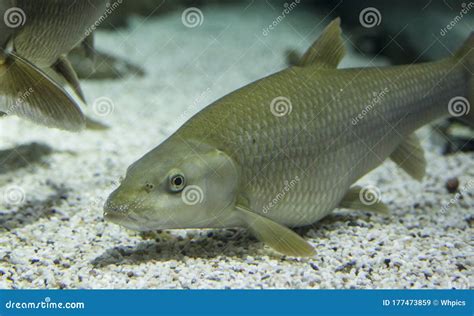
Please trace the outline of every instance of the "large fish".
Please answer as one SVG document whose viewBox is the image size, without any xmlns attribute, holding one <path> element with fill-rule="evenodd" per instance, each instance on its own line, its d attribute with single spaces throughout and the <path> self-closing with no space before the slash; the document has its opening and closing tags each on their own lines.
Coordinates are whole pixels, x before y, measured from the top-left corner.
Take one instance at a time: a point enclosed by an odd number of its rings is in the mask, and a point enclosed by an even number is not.
<svg viewBox="0 0 474 316">
<path fill-rule="evenodd" d="M 82 129 L 86 123 L 86 119 L 77 104 L 61 86 L 61 81 L 67 82 L 84 102 L 84 97 L 76 74 L 66 56 L 72 49 L 82 43 L 90 50 L 92 38 L 90 34 L 95 24 L 99 23 L 109 0 L 70 1 L 66 0 L 0 0 L 0 11 L 3 23 L 0 24 L 0 97 L 0 111 L 9 115 L 17 115 L 43 125 L 74 131 Z"/>
<path fill-rule="evenodd" d="M 117 190 L 112 193 L 105 205 L 104 215 L 107 220 L 134 230 L 246 227 L 257 237 L 281 253 L 297 256 L 311 256 L 314 252 L 312 246 L 287 227 L 292 227 L 313 224 L 336 208 L 361 209 L 386 212 L 386 207 L 381 201 L 365 199 L 365 192 L 353 183 L 390 158 L 417 180 L 422 180 L 425 173 L 424 153 L 414 132 L 425 124 L 445 116 L 474 100 L 474 82 L 472 76 L 474 69 L 474 33 L 454 56 L 437 62 L 396 67 L 336 70 L 345 52 L 341 35 L 340 22 L 338 18 L 328 26 L 322 35 L 302 58 L 299 64 L 251 84 L 224 97 L 194 116 L 172 136 L 129 168 L 126 177 Z"/>
</svg>

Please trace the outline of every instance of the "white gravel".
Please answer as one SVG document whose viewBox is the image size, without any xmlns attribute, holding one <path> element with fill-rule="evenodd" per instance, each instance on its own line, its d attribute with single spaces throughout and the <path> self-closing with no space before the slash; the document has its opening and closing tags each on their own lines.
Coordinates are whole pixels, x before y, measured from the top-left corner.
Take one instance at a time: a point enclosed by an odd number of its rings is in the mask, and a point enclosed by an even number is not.
<svg viewBox="0 0 474 316">
<path fill-rule="evenodd" d="M 311 259 L 280 258 L 241 229 L 163 232 L 144 236 L 102 221 L 102 204 L 129 165 L 163 140 L 193 114 L 212 101 L 245 84 L 283 68 L 285 64 L 284 54 L 288 48 L 305 49 L 329 20 L 316 27 L 321 19 L 303 10 L 295 10 L 265 38 L 261 30 L 278 16 L 280 8 L 271 9 L 264 5 L 260 9 L 224 7 L 204 10 L 204 21 L 201 27 L 187 28 L 181 23 L 181 12 L 159 18 L 133 21 L 129 28 L 110 33 L 100 32 L 97 37 L 98 47 L 146 67 L 147 77 L 114 81 L 84 82 L 83 87 L 90 103 L 87 112 L 112 126 L 109 131 L 72 134 L 44 128 L 13 118 L 0 119 L 0 199 L 0 288 L 473 288 L 474 160 L 472 154 L 458 154 L 442 158 L 427 140 L 429 163 L 428 178 L 421 184 L 414 182 L 389 162 L 364 179 L 363 183 L 376 185 L 392 210 L 390 216 L 384 217 L 361 212 L 337 211 L 311 228 L 298 230 L 317 248 L 317 255 Z M 458 177 L 464 192 L 462 200 L 447 192 L 444 182 L 451 177 Z M 365 65 L 370 61 L 354 55 L 346 59 L 343 66 Z M 430 131 L 424 128 L 422 138 L 428 138 Z"/>
</svg>

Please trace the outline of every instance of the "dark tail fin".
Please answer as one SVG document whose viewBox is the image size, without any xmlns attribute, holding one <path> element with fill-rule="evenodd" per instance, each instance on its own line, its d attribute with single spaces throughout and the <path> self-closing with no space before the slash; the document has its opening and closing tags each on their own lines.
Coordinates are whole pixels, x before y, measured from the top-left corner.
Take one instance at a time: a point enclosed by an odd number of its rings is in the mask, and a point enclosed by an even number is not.
<svg viewBox="0 0 474 316">
<path fill-rule="evenodd" d="M 474 32 L 472 32 L 467 40 L 464 44 L 456 54 L 456 58 L 458 58 L 466 70 L 466 76 L 468 83 L 468 87 L 467 96 L 468 102 L 466 110 L 466 115 L 461 118 L 474 128 Z"/>
<path fill-rule="evenodd" d="M 3 103 L 1 110 L 9 115 L 16 115 L 42 125 L 72 131 L 79 131 L 85 127 L 85 119 L 80 109 L 74 100 L 57 84 L 52 80 L 43 72 L 28 61 L 13 53 L 4 54 L 3 64 L 0 65 L 0 95 L 4 97 L 6 102 Z"/>
</svg>

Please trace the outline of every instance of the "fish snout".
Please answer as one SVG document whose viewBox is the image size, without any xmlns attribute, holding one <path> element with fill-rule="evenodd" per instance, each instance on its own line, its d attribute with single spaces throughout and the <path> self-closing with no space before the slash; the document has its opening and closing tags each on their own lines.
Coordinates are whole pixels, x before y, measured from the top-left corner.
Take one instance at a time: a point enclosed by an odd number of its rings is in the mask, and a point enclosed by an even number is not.
<svg viewBox="0 0 474 316">
<path fill-rule="evenodd" d="M 104 206 L 104 220 L 112 222 L 116 222 L 127 217 L 130 209 L 129 205 L 125 200 L 120 198 L 119 194 L 117 192 L 113 192 L 107 200 Z"/>
</svg>

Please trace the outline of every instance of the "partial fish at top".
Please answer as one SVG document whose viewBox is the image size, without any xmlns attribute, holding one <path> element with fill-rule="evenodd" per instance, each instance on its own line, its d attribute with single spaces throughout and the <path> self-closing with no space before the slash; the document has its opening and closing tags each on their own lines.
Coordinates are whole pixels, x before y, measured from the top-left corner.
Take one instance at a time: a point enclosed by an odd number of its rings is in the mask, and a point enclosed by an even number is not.
<svg viewBox="0 0 474 316">
<path fill-rule="evenodd" d="M 106 9 L 108 0 L 71 1 L 67 0 L 0 0 L 0 14 L 4 21 L 0 27 L 0 93 L 0 111 L 9 115 L 16 115 L 46 126 L 75 131 L 82 129 L 86 123 L 86 119 L 77 104 L 62 87 L 60 82 L 65 81 L 71 86 L 80 99 L 84 102 L 84 97 L 76 74 L 66 56 L 73 48 L 83 43 L 88 50 L 92 51 L 92 38 L 89 34 L 92 26 L 101 16 Z"/>
</svg>

